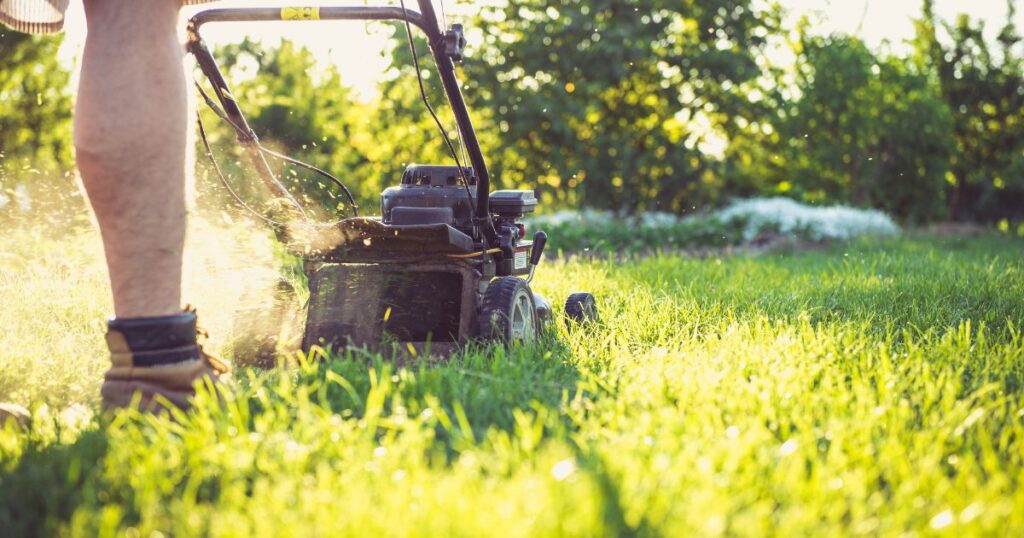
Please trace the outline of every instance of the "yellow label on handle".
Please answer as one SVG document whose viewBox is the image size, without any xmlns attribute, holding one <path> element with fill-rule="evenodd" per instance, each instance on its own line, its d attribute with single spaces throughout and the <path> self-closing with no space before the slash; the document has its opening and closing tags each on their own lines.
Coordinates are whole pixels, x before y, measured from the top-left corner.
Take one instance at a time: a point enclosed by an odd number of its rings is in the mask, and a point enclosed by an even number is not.
<svg viewBox="0 0 1024 538">
<path fill-rule="evenodd" d="M 281 9 L 281 16 L 282 20 L 320 20 L 320 7 L 285 7 Z"/>
</svg>

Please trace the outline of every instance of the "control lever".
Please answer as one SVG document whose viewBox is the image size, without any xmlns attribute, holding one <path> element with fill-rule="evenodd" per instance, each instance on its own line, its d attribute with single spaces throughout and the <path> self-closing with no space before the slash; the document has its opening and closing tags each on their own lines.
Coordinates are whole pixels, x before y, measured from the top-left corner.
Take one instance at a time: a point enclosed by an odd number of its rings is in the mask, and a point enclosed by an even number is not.
<svg viewBox="0 0 1024 538">
<path fill-rule="evenodd" d="M 529 261 L 530 265 L 529 274 L 527 278 L 527 282 L 531 282 L 533 278 L 537 266 L 541 260 L 544 248 L 546 247 L 547 235 L 544 231 L 538 231 L 534 236 L 533 241 L 531 257 Z"/>
</svg>

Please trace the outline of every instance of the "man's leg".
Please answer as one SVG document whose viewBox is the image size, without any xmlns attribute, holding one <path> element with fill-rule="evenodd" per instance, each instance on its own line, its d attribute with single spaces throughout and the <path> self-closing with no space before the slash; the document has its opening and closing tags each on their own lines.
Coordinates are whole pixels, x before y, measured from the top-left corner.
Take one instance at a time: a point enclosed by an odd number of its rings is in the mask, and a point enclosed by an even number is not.
<svg viewBox="0 0 1024 538">
<path fill-rule="evenodd" d="M 102 235 L 114 299 L 115 316 L 119 318 L 174 315 L 181 312 L 181 280 L 186 211 L 185 196 L 187 107 L 186 84 L 182 63 L 183 52 L 176 33 L 180 0 L 85 0 L 88 27 L 75 118 L 76 160 Z"/>
<path fill-rule="evenodd" d="M 181 283 L 186 211 L 187 88 L 182 63 L 183 52 L 176 33 L 180 0 L 85 0 L 88 29 L 75 117 L 75 142 L 78 167 L 102 235 L 114 301 L 115 317 L 108 325 L 107 342 L 111 352 L 112 368 L 107 372 L 102 392 L 106 407 L 126 406 L 141 393 L 141 404 L 149 408 L 160 395 L 176 405 L 187 406 L 195 381 L 227 372 L 225 366 L 203 353 L 196 341 L 195 312 L 182 312 Z"/>
</svg>

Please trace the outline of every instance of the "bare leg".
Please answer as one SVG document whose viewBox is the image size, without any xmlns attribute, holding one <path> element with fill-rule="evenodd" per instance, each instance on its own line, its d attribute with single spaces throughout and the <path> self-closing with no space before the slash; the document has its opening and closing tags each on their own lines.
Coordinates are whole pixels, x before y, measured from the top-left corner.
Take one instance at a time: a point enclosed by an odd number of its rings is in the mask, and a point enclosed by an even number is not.
<svg viewBox="0 0 1024 538">
<path fill-rule="evenodd" d="M 187 111 L 186 79 L 182 65 L 183 52 L 176 31 L 180 0 L 86 0 L 87 33 L 75 119 L 75 143 L 78 168 L 101 231 L 111 282 L 116 318 L 164 316 L 182 312 L 181 284 L 186 212 L 185 194 Z"/>
</svg>

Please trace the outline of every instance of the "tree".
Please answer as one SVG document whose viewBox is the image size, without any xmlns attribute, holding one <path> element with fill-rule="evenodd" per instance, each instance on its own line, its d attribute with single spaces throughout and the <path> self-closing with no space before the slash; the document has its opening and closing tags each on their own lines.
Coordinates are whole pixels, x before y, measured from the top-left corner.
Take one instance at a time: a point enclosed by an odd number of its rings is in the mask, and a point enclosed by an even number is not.
<svg viewBox="0 0 1024 538">
<path fill-rule="evenodd" d="M 879 208 L 911 221 L 920 222 L 942 217 L 945 179 L 952 146 L 950 114 L 927 77 L 904 58 L 874 55 L 859 38 L 844 35 L 816 36 L 803 24 L 793 45 L 798 57 L 793 71 L 776 73 L 776 88 L 767 95 L 759 122 L 750 122 L 745 118 L 733 118 L 739 124 L 726 157 L 739 183 L 728 187 L 742 194 L 773 192 L 795 196 L 811 202 L 842 202 Z M 793 83 L 786 83 L 792 73 Z"/>
<path fill-rule="evenodd" d="M 284 40 L 276 47 L 266 47 L 246 38 L 240 43 L 222 47 L 216 54 L 249 123 L 265 146 L 335 174 L 352 190 L 360 205 L 372 205 L 379 195 L 379 185 L 374 181 L 367 181 L 367 168 L 371 163 L 366 149 L 373 143 L 362 138 L 373 106 L 358 101 L 343 83 L 336 69 L 318 64 L 310 51 Z M 267 195 L 235 141 L 235 133 L 211 113 L 204 111 L 204 122 L 218 158 L 234 187 L 249 201 L 265 199 Z M 324 219 L 347 213 L 347 201 L 339 190 L 325 178 L 274 158 L 267 158 L 278 178 L 309 207 L 325 209 Z M 225 201 L 223 189 L 206 174 L 205 191 L 221 193 L 213 198 L 219 203 Z"/>
<path fill-rule="evenodd" d="M 361 100 L 346 86 L 335 68 L 318 63 L 310 52 L 287 41 L 271 47 L 248 40 L 219 49 L 216 54 L 250 125 L 266 145 L 335 174 L 352 190 L 364 214 L 374 214 L 382 189 L 398 183 L 405 167 L 413 162 L 451 163 L 452 159 L 420 97 L 403 25 L 391 24 L 395 38 L 391 53 L 395 66 L 381 84 L 379 98 Z M 211 114 L 207 126 L 221 162 L 234 186 L 243 191 L 247 200 L 265 199 L 266 195 L 234 141 L 234 133 Z M 278 176 L 311 207 L 326 207 L 344 213 L 347 209 L 337 189 L 321 177 L 270 158 Z M 426 84 L 432 103 L 453 137 L 458 136 L 451 117 L 438 81 L 429 71 L 429 53 L 424 40 L 418 37 L 417 43 Z M 217 203 L 227 202 L 221 186 L 208 180 L 205 184 Z M 320 215 L 325 219 L 338 215 Z"/>
<path fill-rule="evenodd" d="M 0 28 L 0 103 L 4 103 L 0 110 L 0 192 L 10 198 L 15 190 L 27 193 L 36 202 L 55 202 L 54 208 L 64 203 L 77 192 L 71 173 L 73 165 L 71 131 L 71 99 L 67 89 L 69 74 L 59 63 L 56 55 L 62 38 L 33 36 L 13 32 Z"/>
<path fill-rule="evenodd" d="M 381 178 L 384 186 L 397 184 L 405 167 L 410 163 L 455 164 L 450 151 L 421 97 L 405 24 L 391 23 L 392 34 L 390 55 L 392 64 L 379 87 L 379 103 L 375 108 L 372 128 L 375 133 L 375 162 L 377 166 L 377 176 Z M 465 165 L 469 164 L 460 150 L 458 129 L 432 60 L 426 41 L 422 34 L 414 30 L 414 39 L 425 90 L 430 104 L 452 141 L 460 161 Z M 475 128 L 487 155 L 498 146 L 492 136 L 493 124 L 484 111 L 470 107 Z"/>
<path fill-rule="evenodd" d="M 1013 0 L 1007 0 L 1008 18 L 995 45 L 985 39 L 983 23 L 963 14 L 953 22 L 942 24 L 935 18 L 932 0 L 925 0 L 915 43 L 919 62 L 931 69 L 936 78 L 942 97 L 953 114 L 956 150 L 951 159 L 951 169 L 948 179 L 948 212 L 951 217 L 960 220 L 994 221 L 1005 218 L 1024 219 L 1024 55 L 1020 50 L 1022 42 L 1013 22 L 1016 7 Z M 949 39 L 940 39 L 938 33 L 941 25 Z"/>
<path fill-rule="evenodd" d="M 749 1 L 705 0 L 598 0 L 593 2 L 524 0 L 482 9 L 469 26 L 480 30 L 464 68 L 466 95 L 482 128 L 496 184 L 508 187 L 537 187 L 546 200 L 627 211 L 650 209 L 682 211 L 715 196 L 715 159 L 701 151 L 703 139 L 729 116 L 742 113 L 748 105 L 740 87 L 760 74 L 753 58 L 777 23 L 774 11 L 757 11 Z M 703 120 L 704 127 L 696 127 L 695 119 Z"/>
</svg>

